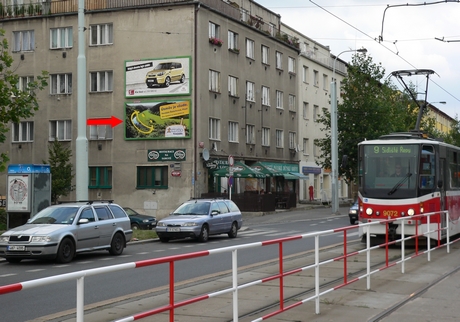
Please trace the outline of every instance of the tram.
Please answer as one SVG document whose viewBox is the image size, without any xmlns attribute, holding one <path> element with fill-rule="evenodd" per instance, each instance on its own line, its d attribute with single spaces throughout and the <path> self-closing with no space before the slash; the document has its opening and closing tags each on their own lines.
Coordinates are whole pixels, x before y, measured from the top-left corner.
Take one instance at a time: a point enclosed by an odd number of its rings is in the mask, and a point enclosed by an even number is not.
<svg viewBox="0 0 460 322">
<path fill-rule="evenodd" d="M 426 217 L 420 220 L 406 220 L 404 230 L 404 236 L 420 234 L 429 231 L 434 231 L 428 235 L 433 240 L 438 239 L 439 235 L 436 231 L 438 227 L 445 228 L 448 219 L 450 236 L 460 233 L 460 148 L 452 145 L 425 137 L 420 131 L 387 134 L 375 140 L 364 141 L 358 144 L 359 200 L 359 221 L 363 223 L 416 215 L 426 213 L 448 210 L 448 215 L 441 213 L 430 217 L 430 227 L 427 227 L 427 221 Z M 362 238 L 368 232 L 372 240 L 385 238 L 387 231 L 386 225 L 370 225 L 364 230 Z M 401 221 L 395 221 L 389 224 L 388 233 L 390 240 L 396 240 L 401 238 Z M 447 232 L 444 228 L 441 232 L 441 239 L 446 236 Z"/>
</svg>

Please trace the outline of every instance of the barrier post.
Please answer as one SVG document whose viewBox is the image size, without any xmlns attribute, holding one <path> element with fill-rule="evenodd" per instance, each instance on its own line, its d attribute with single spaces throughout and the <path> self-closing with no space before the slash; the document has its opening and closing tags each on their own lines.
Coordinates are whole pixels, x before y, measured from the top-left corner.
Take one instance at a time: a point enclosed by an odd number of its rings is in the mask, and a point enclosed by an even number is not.
<svg viewBox="0 0 460 322">
<path fill-rule="evenodd" d="M 235 248 L 232 252 L 232 276 L 233 296 L 233 320 L 234 322 L 238 322 L 238 274 L 237 255 L 237 251 Z"/>
<path fill-rule="evenodd" d="M 401 240 L 402 238 L 401 245 L 401 271 L 404 275 L 405 271 L 405 219 L 403 218 L 401 222 L 402 222 L 401 229 Z"/>
<path fill-rule="evenodd" d="M 315 299 L 316 314 L 320 314 L 320 297 L 319 272 L 319 235 L 315 235 L 315 293 L 316 301 Z"/>
<path fill-rule="evenodd" d="M 76 302 L 77 300 L 76 307 L 76 321 L 79 322 L 84 322 L 84 276 L 77 278 L 77 283 L 76 288 L 77 286 L 77 291 Z"/>
</svg>

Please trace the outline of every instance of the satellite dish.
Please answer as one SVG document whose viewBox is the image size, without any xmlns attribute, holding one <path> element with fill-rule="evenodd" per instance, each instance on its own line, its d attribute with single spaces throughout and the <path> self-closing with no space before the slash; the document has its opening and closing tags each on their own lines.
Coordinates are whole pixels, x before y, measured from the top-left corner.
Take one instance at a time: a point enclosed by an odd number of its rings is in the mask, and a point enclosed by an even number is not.
<svg viewBox="0 0 460 322">
<path fill-rule="evenodd" d="M 203 159 L 206 161 L 208 161 L 210 157 L 210 154 L 208 149 L 204 148 L 202 154 Z"/>
</svg>

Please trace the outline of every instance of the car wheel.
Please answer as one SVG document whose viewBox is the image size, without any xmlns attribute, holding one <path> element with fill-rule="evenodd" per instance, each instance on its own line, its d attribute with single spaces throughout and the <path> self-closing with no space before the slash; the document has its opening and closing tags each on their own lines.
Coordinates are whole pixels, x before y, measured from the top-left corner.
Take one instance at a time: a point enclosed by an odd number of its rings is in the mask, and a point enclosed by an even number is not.
<svg viewBox="0 0 460 322">
<path fill-rule="evenodd" d="M 350 219 L 350 223 L 351 225 L 355 225 L 356 224 L 356 220 L 352 219 Z"/>
<path fill-rule="evenodd" d="M 111 242 L 111 247 L 110 245 L 109 253 L 112 255 L 121 255 L 123 251 L 125 244 L 125 240 L 122 234 L 120 233 L 116 233 L 113 238 Z"/>
<path fill-rule="evenodd" d="M 201 229 L 201 231 L 198 237 L 198 240 L 201 242 L 207 242 L 209 238 L 209 229 L 207 225 L 203 225 Z"/>
<path fill-rule="evenodd" d="M 131 224 L 132 231 L 133 230 L 139 230 L 140 228 L 140 226 L 136 223 L 135 223 Z"/>
<path fill-rule="evenodd" d="M 185 81 L 185 76 L 183 73 L 180 80 L 180 83 L 184 83 Z"/>
<path fill-rule="evenodd" d="M 148 88 L 152 88 L 154 86 L 150 84 L 146 84 Z"/>
<path fill-rule="evenodd" d="M 236 238 L 237 236 L 238 229 L 237 227 L 237 223 L 235 222 L 233 222 L 230 230 L 228 233 L 228 237 L 232 238 Z"/>
<path fill-rule="evenodd" d="M 168 77 L 166 77 L 164 85 L 164 87 L 169 87 L 170 83 L 170 78 Z"/>
<path fill-rule="evenodd" d="M 22 258 L 6 258 L 6 260 L 10 263 L 17 263 L 21 262 Z"/>
<path fill-rule="evenodd" d="M 169 238 L 165 237 L 159 237 L 160 241 L 164 243 L 165 243 L 169 242 Z"/>
<path fill-rule="evenodd" d="M 70 238 L 64 238 L 61 242 L 60 247 L 59 245 L 57 256 L 56 258 L 57 262 L 62 263 L 70 263 L 75 255 L 75 246 L 73 242 Z"/>
</svg>

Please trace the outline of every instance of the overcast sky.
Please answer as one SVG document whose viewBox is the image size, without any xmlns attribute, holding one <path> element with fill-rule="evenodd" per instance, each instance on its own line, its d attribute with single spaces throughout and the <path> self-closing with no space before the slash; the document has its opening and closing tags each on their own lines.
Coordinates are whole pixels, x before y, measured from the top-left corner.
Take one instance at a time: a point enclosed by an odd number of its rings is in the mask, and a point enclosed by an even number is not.
<svg viewBox="0 0 460 322">
<path fill-rule="evenodd" d="M 424 1 L 418 1 L 346 0 L 337 1 L 327 0 L 254 0 L 259 4 L 281 15 L 281 21 L 321 44 L 330 47 L 332 54 L 336 55 L 346 50 L 365 47 L 375 63 L 381 63 L 387 76 L 391 77 L 392 82 L 402 89 L 399 81 L 391 75 L 393 71 L 423 69 L 432 70 L 436 73 L 429 76 L 427 100 L 439 109 L 454 118 L 460 115 L 460 5 L 457 1 L 423 6 Z M 420 93 L 424 93 L 426 89 L 426 75 L 403 77 L 406 83 L 412 82 Z M 343 53 L 339 58 L 349 62 L 353 53 Z M 444 105 L 436 102 L 445 101 Z M 379 37 L 384 38 L 379 43 Z"/>
</svg>

